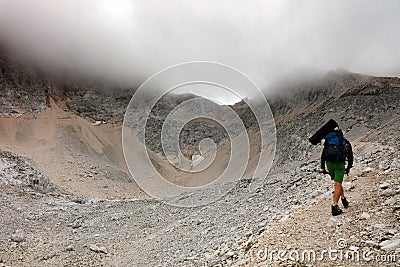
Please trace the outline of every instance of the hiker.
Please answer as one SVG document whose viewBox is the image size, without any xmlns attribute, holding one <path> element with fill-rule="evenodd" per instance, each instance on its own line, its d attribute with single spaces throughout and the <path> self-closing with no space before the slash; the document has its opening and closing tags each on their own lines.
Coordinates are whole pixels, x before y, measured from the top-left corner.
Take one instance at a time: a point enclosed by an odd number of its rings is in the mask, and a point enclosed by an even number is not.
<svg viewBox="0 0 400 267">
<path fill-rule="evenodd" d="M 321 172 L 325 174 L 329 174 L 334 182 L 334 192 L 332 210 L 332 215 L 335 216 L 340 215 L 342 212 L 338 205 L 339 199 L 340 197 L 344 208 L 348 208 L 349 204 L 348 200 L 344 197 L 344 191 L 342 185 L 344 174 L 349 175 L 350 170 L 353 166 L 353 154 L 351 145 L 349 141 L 345 139 L 343 133 L 337 126 L 333 131 L 329 132 L 325 137 L 324 148 L 322 152 L 321 159 Z M 345 169 L 345 162 L 347 158 L 348 164 Z M 326 164 L 328 171 L 325 168 L 325 164 Z"/>
</svg>

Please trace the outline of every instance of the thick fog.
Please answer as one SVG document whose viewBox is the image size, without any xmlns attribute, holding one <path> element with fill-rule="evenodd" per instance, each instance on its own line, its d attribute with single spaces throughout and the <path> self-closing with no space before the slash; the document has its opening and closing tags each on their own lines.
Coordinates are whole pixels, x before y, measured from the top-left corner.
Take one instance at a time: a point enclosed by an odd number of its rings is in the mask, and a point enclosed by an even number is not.
<svg viewBox="0 0 400 267">
<path fill-rule="evenodd" d="M 34 64 L 50 74 L 67 74 L 114 83 L 119 86 L 135 86 L 156 72 L 171 65 L 195 60 L 220 62 L 237 68 L 249 76 L 261 87 L 265 87 L 275 79 L 302 69 L 324 71 L 343 67 L 350 71 L 376 75 L 400 76 L 400 0 L 335 0 L 300 0 L 296 1 L 268 0 L 204 0 L 200 1 L 172 0 L 168 1 L 158 0 L 135 1 L 121 0 L 114 1 L 96 0 L 0 0 L 0 43 L 21 59 Z"/>
</svg>

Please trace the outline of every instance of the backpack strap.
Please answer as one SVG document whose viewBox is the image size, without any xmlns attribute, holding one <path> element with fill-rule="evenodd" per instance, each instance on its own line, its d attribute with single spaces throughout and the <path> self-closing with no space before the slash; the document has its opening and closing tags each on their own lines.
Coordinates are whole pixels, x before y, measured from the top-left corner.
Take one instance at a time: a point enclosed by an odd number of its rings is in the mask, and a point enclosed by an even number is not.
<svg viewBox="0 0 400 267">
<path fill-rule="evenodd" d="M 337 134 L 339 141 L 339 146 L 341 146 L 345 145 L 345 141 L 343 133 L 340 129 L 339 131 L 338 129 Z"/>
</svg>

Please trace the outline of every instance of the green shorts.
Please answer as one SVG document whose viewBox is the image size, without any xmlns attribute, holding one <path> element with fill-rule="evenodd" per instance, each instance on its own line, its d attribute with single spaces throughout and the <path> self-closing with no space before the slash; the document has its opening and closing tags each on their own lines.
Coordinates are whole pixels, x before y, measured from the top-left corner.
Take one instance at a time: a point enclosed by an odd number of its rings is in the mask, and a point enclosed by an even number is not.
<svg viewBox="0 0 400 267">
<path fill-rule="evenodd" d="M 345 163 L 341 162 L 326 162 L 327 167 L 328 171 L 331 176 L 332 180 L 333 180 L 336 182 L 342 183 L 343 181 L 344 176 L 345 172 Z"/>
</svg>

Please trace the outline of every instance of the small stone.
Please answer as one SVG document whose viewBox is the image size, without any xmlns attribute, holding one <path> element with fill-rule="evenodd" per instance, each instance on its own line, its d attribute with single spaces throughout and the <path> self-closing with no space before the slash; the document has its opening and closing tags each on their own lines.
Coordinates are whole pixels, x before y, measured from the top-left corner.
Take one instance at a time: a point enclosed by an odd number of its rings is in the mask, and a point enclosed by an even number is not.
<svg viewBox="0 0 400 267">
<path fill-rule="evenodd" d="M 394 229 L 387 229 L 385 232 L 386 235 L 394 235 L 398 232 Z"/>
<path fill-rule="evenodd" d="M 289 215 L 284 215 L 280 218 L 279 222 L 284 222 L 291 216 Z"/>
<path fill-rule="evenodd" d="M 367 240 L 366 242 L 365 240 L 365 245 L 368 247 L 378 247 L 378 244 L 375 242 L 371 240 Z"/>
<path fill-rule="evenodd" d="M 13 235 L 12 233 L 11 239 L 12 241 L 17 242 L 21 242 L 25 240 L 25 234 L 23 230 L 18 229 L 18 230 L 15 231 Z"/>
<path fill-rule="evenodd" d="M 379 185 L 379 188 L 383 190 L 384 190 L 390 187 L 390 184 L 387 182 L 383 182 L 383 183 Z"/>
<path fill-rule="evenodd" d="M 381 229 L 385 227 L 385 224 L 374 224 L 373 227 L 375 229 Z"/>
<path fill-rule="evenodd" d="M 366 231 L 362 231 L 359 233 L 363 236 L 369 236 L 370 234 L 370 233 Z"/>
<path fill-rule="evenodd" d="M 369 167 L 365 168 L 362 172 L 364 174 L 371 172 L 373 169 L 374 168 Z"/>
<path fill-rule="evenodd" d="M 209 266 L 223 266 L 222 263 L 222 259 L 218 258 L 217 258 L 213 259 L 213 260 L 209 262 Z"/>
<path fill-rule="evenodd" d="M 100 246 L 99 248 L 99 252 L 106 254 L 107 254 L 107 250 L 104 246 Z"/>
<path fill-rule="evenodd" d="M 44 258 L 41 259 L 45 260 L 48 260 L 55 257 L 57 255 L 56 252 L 52 251 L 54 252 L 51 252 L 48 254 L 42 257 Z"/>
<path fill-rule="evenodd" d="M 387 189 L 383 191 L 382 194 L 383 195 L 388 197 L 394 195 L 394 191 L 390 189 Z"/>
<path fill-rule="evenodd" d="M 390 165 L 386 164 L 379 164 L 379 169 L 382 170 L 388 170 L 390 167 Z"/>
<path fill-rule="evenodd" d="M 264 222 L 260 222 L 257 226 L 260 228 L 264 227 L 267 223 L 266 221 L 262 221 Z"/>
<path fill-rule="evenodd" d="M 105 247 L 103 246 L 98 246 L 94 244 L 91 244 L 89 247 L 89 249 L 93 251 L 94 252 L 98 253 L 102 253 L 107 254 L 107 251 Z"/>
<path fill-rule="evenodd" d="M 328 221 L 327 226 L 329 227 L 333 227 L 337 225 L 338 223 L 336 219 L 336 218 L 331 217 Z"/>
<path fill-rule="evenodd" d="M 72 245 L 68 245 L 66 248 L 66 251 L 74 251 L 74 247 Z"/>
<path fill-rule="evenodd" d="M 252 231 L 248 231 L 245 233 L 245 237 L 249 237 L 253 234 Z"/>
<path fill-rule="evenodd" d="M 229 252 L 225 252 L 227 253 L 225 254 L 227 258 L 232 257 L 236 254 L 232 251 L 227 251 Z"/>
<path fill-rule="evenodd" d="M 400 248 L 400 239 L 396 239 L 392 240 L 386 240 L 382 242 L 379 244 L 380 248 L 386 251 L 392 251 L 397 249 Z"/>
<path fill-rule="evenodd" d="M 394 197 L 392 197 L 388 199 L 382 204 L 385 205 L 390 206 L 396 204 L 397 199 Z"/>
<path fill-rule="evenodd" d="M 364 212 L 363 212 L 360 217 L 361 220 L 366 220 L 370 218 L 371 217 L 368 213 Z"/>
</svg>

